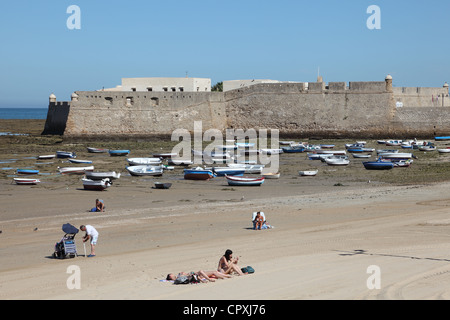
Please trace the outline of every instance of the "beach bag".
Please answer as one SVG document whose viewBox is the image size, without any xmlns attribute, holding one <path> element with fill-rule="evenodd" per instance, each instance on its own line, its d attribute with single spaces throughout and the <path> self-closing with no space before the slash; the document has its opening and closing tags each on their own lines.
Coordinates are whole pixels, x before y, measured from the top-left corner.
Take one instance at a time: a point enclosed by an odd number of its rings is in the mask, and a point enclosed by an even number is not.
<svg viewBox="0 0 450 320">
<path fill-rule="evenodd" d="M 188 276 L 184 275 L 181 275 L 179 276 L 175 279 L 174 284 L 189 284 L 190 282 L 190 280 Z"/>
<path fill-rule="evenodd" d="M 250 266 L 246 266 L 248 267 L 241 268 L 241 270 L 244 274 L 245 273 L 251 274 L 255 272 L 255 270 Z"/>
</svg>

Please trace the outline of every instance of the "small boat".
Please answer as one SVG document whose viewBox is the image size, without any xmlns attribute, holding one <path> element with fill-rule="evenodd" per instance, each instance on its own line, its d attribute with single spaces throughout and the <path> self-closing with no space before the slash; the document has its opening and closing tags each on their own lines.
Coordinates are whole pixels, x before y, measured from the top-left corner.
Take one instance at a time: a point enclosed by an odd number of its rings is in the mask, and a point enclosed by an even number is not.
<svg viewBox="0 0 450 320">
<path fill-rule="evenodd" d="M 67 160 L 72 163 L 76 163 L 80 164 L 82 163 L 86 164 L 90 164 L 94 161 L 89 160 L 85 160 L 77 159 L 76 159 L 71 158 Z"/>
<path fill-rule="evenodd" d="M 318 149 L 320 150 L 315 150 L 315 153 L 320 154 L 338 155 L 347 155 L 346 150 L 328 150 Z"/>
<path fill-rule="evenodd" d="M 450 140 L 450 136 L 439 136 L 435 137 L 435 140 L 440 141 Z"/>
<path fill-rule="evenodd" d="M 210 169 L 215 173 L 216 176 L 223 176 L 227 175 L 234 176 L 243 176 L 243 175 L 245 172 L 245 168 L 241 168 L 237 167 L 238 168 L 224 167 L 214 167 Z M 207 169 L 209 168 L 204 168 Z"/>
<path fill-rule="evenodd" d="M 334 148 L 335 145 L 333 144 L 320 144 L 320 147 L 323 149 L 329 149 Z"/>
<path fill-rule="evenodd" d="M 226 176 L 227 181 L 230 186 L 259 186 L 263 184 L 266 178 L 262 177 L 255 178 L 251 177 L 244 177 L 230 176 Z"/>
<path fill-rule="evenodd" d="M 16 173 L 19 174 L 38 174 L 39 172 L 39 170 L 29 169 L 17 169 Z"/>
<path fill-rule="evenodd" d="M 121 174 L 114 171 L 110 172 L 94 172 L 90 171 L 85 173 L 85 175 L 87 179 L 94 180 L 99 180 L 108 179 L 112 180 L 115 179 L 119 179 Z"/>
<path fill-rule="evenodd" d="M 37 156 L 37 159 L 40 160 L 47 160 L 55 158 L 57 156 L 54 154 L 50 154 L 52 155 L 43 155 Z"/>
<path fill-rule="evenodd" d="M 353 147 L 346 150 L 350 153 L 370 153 L 374 151 L 376 149 L 371 148 L 359 147 Z"/>
<path fill-rule="evenodd" d="M 236 142 L 235 145 L 239 148 L 253 148 L 255 145 L 255 143 L 244 143 Z"/>
<path fill-rule="evenodd" d="M 401 146 L 402 142 L 402 140 L 389 140 L 385 142 L 386 146 Z"/>
<path fill-rule="evenodd" d="M 215 150 L 216 149 L 224 151 L 229 150 L 233 150 L 237 149 L 237 146 L 235 145 L 217 145 L 219 146 L 215 146 Z"/>
<path fill-rule="evenodd" d="M 377 140 L 377 143 L 380 144 L 386 144 L 386 140 Z"/>
<path fill-rule="evenodd" d="M 290 145 L 295 144 L 295 141 L 279 141 L 279 144 L 282 145 Z"/>
<path fill-rule="evenodd" d="M 352 153 L 352 156 L 355 158 L 370 158 L 371 156 L 371 154 L 366 154 L 356 153 Z"/>
<path fill-rule="evenodd" d="M 365 169 L 370 170 L 388 170 L 393 168 L 394 166 L 395 165 L 391 162 L 387 161 L 382 161 L 380 157 L 377 161 L 371 161 L 363 162 Z"/>
<path fill-rule="evenodd" d="M 349 164 L 351 162 L 347 159 L 343 158 L 325 158 L 325 162 L 329 165 L 336 166 L 344 166 Z"/>
<path fill-rule="evenodd" d="M 293 146 L 283 147 L 281 148 L 284 154 L 285 153 L 301 153 L 306 151 L 306 150 L 305 146 L 301 145 L 302 146 Z"/>
<path fill-rule="evenodd" d="M 283 149 L 281 148 L 279 149 L 260 149 L 260 151 L 262 154 L 266 154 L 270 155 L 275 154 L 279 154 L 283 153 Z"/>
<path fill-rule="evenodd" d="M 263 173 L 262 176 L 267 179 L 276 179 L 280 178 L 280 172 L 275 172 L 277 173 Z"/>
<path fill-rule="evenodd" d="M 163 171 L 162 167 L 158 166 L 144 165 L 141 165 L 137 166 L 132 166 L 126 167 L 126 169 L 131 175 L 136 176 L 161 176 L 163 175 Z"/>
<path fill-rule="evenodd" d="M 418 150 L 423 151 L 435 151 L 437 148 L 435 146 L 427 145 L 425 146 L 418 146 Z"/>
<path fill-rule="evenodd" d="M 89 190 L 102 191 L 109 187 L 112 183 L 109 178 L 104 179 L 100 180 L 93 180 L 85 178 L 82 179 L 83 185 L 85 190 Z"/>
<path fill-rule="evenodd" d="M 450 147 L 448 147 L 444 149 L 438 149 L 436 150 L 440 153 L 450 153 Z"/>
<path fill-rule="evenodd" d="M 130 150 L 108 150 L 108 151 L 111 157 L 112 156 L 125 156 L 129 154 Z"/>
<path fill-rule="evenodd" d="M 169 189 L 172 185 L 172 183 L 166 183 L 158 182 L 153 183 L 155 184 L 155 188 L 158 189 Z"/>
<path fill-rule="evenodd" d="M 40 181 L 39 179 L 27 178 L 14 178 L 14 182 L 19 185 L 35 185 L 39 183 L 40 183 Z"/>
<path fill-rule="evenodd" d="M 381 153 L 377 155 L 381 157 L 381 158 L 386 159 L 401 160 L 405 160 L 413 158 L 413 154 L 411 153 L 388 152 L 385 153 Z"/>
<path fill-rule="evenodd" d="M 321 160 L 322 155 L 321 154 L 311 153 L 307 153 L 307 155 L 308 159 L 313 160 Z"/>
<path fill-rule="evenodd" d="M 299 171 L 299 175 L 302 176 L 315 176 L 318 172 L 318 170 L 306 170 L 304 171 Z"/>
<path fill-rule="evenodd" d="M 73 152 L 60 151 L 56 151 L 56 157 L 59 158 L 76 158 L 76 154 Z"/>
<path fill-rule="evenodd" d="M 108 149 L 97 148 L 91 147 L 87 147 L 87 151 L 90 153 L 104 153 L 108 152 Z"/>
<path fill-rule="evenodd" d="M 264 165 L 260 164 L 248 164 L 234 163 L 230 163 L 229 165 L 228 163 L 228 167 L 233 168 L 241 168 L 245 169 L 245 173 L 252 173 L 261 174 L 263 169 L 264 169 Z"/>
<path fill-rule="evenodd" d="M 211 170 L 209 170 L 199 167 L 196 168 L 184 169 L 184 179 L 191 180 L 208 180 L 215 177 L 215 173 Z"/>
<path fill-rule="evenodd" d="M 193 163 L 193 161 L 189 160 L 178 159 L 174 159 L 170 158 L 169 160 L 168 158 L 168 164 L 170 165 L 185 166 L 192 165 Z"/>
<path fill-rule="evenodd" d="M 130 166 L 143 165 L 160 165 L 162 161 L 161 162 L 161 158 L 155 157 L 143 157 L 141 158 L 127 158 L 127 162 L 128 162 Z"/>
<path fill-rule="evenodd" d="M 348 160 L 348 156 L 346 155 L 342 155 L 324 154 L 319 154 L 319 158 L 322 162 L 326 162 L 326 159 L 343 159 Z"/>
<path fill-rule="evenodd" d="M 88 171 L 92 171 L 94 170 L 94 166 L 88 166 L 84 167 L 62 167 L 64 168 L 58 167 L 59 172 L 62 174 L 84 174 Z"/>
<path fill-rule="evenodd" d="M 407 160 L 403 160 L 395 161 L 391 161 L 394 165 L 394 167 L 410 167 L 411 163 L 412 165 L 413 160 L 409 160 L 411 159 Z"/>
<path fill-rule="evenodd" d="M 157 154 L 153 154 L 153 157 L 164 158 L 162 159 L 174 157 L 178 155 L 178 153 L 155 153 Z"/>
<path fill-rule="evenodd" d="M 380 149 L 376 150 L 377 155 L 383 153 L 398 153 L 399 151 L 400 150 L 392 149 Z"/>
</svg>

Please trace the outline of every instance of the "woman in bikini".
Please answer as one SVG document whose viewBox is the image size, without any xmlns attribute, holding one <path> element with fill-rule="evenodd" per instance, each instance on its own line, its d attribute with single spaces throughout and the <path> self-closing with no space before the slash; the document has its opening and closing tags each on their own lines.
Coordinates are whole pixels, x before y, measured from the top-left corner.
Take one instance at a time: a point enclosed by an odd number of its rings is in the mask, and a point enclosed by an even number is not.
<svg viewBox="0 0 450 320">
<path fill-rule="evenodd" d="M 239 275 L 244 275 L 244 274 L 241 270 L 241 268 L 237 265 L 238 259 L 239 258 L 233 258 L 231 249 L 227 249 L 224 255 L 220 258 L 217 271 L 227 275 L 231 274 L 235 272 Z"/>
</svg>

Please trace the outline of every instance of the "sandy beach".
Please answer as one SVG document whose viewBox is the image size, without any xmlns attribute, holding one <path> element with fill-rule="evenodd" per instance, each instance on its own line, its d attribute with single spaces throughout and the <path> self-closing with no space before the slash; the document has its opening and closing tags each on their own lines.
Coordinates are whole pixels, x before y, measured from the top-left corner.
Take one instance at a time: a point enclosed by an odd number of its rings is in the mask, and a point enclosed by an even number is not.
<svg viewBox="0 0 450 320">
<path fill-rule="evenodd" d="M 342 176 L 332 176 L 344 170 L 353 170 L 365 175 L 370 173 L 354 164 L 354 169 L 319 167 L 321 175 L 314 177 L 300 177 L 295 172 L 309 160 L 293 166 L 297 160 L 294 155 L 287 155 L 291 165 L 281 166 L 281 179 L 269 179 L 260 187 L 229 187 L 223 178 L 215 178 L 209 181 L 191 181 L 182 179 L 181 168 L 162 178 L 133 177 L 125 174 L 104 192 L 84 191 L 79 176 L 54 175 L 55 162 L 48 170 L 54 174 L 41 177 L 42 183 L 35 186 L 17 186 L 7 175 L 0 182 L 0 257 L 0 299 L 49 299 L 226 300 L 241 300 L 379 299 L 449 299 L 450 261 L 450 227 L 448 182 L 406 184 L 400 185 L 378 182 L 376 176 L 343 180 Z M 242 267 L 251 266 L 256 270 L 254 274 L 202 284 L 178 285 L 163 281 L 168 273 L 216 269 L 219 259 L 227 249 L 232 249 Z M 84 258 L 81 230 L 75 239 L 80 256 L 66 260 L 52 259 L 54 245 L 64 234 L 60 227 L 65 223 L 93 225 L 100 233 L 95 258 Z M 264 211 L 272 229 L 257 231 L 251 229 L 252 211 Z M 76 266 L 81 272 L 81 289 L 69 289 L 67 283 L 70 266 Z M 97 198 L 103 198 L 107 207 L 105 213 L 88 212 Z M 153 189 L 154 181 L 172 181 L 173 187 L 167 190 Z M 374 265 L 377 271 L 379 288 L 371 286 Z M 112 161 L 105 155 L 95 155 L 97 164 Z"/>
</svg>

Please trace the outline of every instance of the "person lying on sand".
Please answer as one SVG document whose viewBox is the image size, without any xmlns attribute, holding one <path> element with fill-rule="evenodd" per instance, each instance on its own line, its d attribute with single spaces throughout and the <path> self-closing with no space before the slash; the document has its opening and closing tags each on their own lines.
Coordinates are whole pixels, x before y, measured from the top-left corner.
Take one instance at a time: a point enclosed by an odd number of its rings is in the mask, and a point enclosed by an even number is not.
<svg viewBox="0 0 450 320">
<path fill-rule="evenodd" d="M 238 275 L 242 275 L 247 274 L 242 272 L 240 267 L 237 265 L 238 259 L 239 258 L 233 258 L 231 249 L 227 249 L 224 255 L 220 258 L 218 266 L 217 271 L 227 275 L 231 274 L 234 272 L 238 274 Z"/>
<path fill-rule="evenodd" d="M 178 275 L 172 274 L 174 273 L 169 273 L 166 278 L 166 280 L 176 280 L 179 276 L 183 275 L 188 276 L 192 274 L 197 275 L 200 280 L 200 281 L 205 282 L 209 281 L 214 283 L 215 279 L 222 279 L 231 278 L 231 276 L 222 273 L 217 271 L 207 271 L 199 270 L 201 271 L 188 273 L 182 272 L 178 273 Z"/>
</svg>

